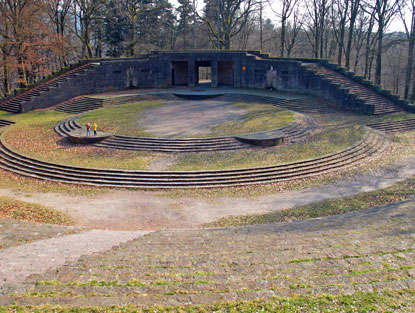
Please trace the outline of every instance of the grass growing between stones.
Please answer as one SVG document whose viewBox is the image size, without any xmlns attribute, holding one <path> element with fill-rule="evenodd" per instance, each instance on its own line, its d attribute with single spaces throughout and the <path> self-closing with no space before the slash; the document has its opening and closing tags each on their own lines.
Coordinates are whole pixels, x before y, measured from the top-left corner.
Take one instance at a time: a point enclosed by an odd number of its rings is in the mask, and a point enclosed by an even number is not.
<svg viewBox="0 0 415 313">
<path fill-rule="evenodd" d="M 68 216 L 56 210 L 40 205 L 16 200 L 6 197 L 0 197 L 0 218 L 7 218 L 26 221 L 43 223 L 65 225 L 73 225 L 74 221 Z"/>
<path fill-rule="evenodd" d="M 230 121 L 211 127 L 211 132 L 208 136 L 229 136 L 237 134 L 241 134 L 264 131 L 281 127 L 293 121 L 295 116 L 292 111 L 284 110 L 270 105 L 258 104 L 236 103 L 235 106 L 244 109 L 248 112 L 244 117 L 243 121 Z"/>
<path fill-rule="evenodd" d="M 304 295 L 288 297 L 276 297 L 269 301 L 262 300 L 225 302 L 206 305 L 158 306 L 142 308 L 129 305 L 125 306 L 76 307 L 72 307 L 52 306 L 48 305 L 42 306 L 21 306 L 17 305 L 0 307 L 0 312 L 31 312 L 35 313 L 40 312 L 80 312 L 109 312 L 118 313 L 122 312 L 129 313 L 135 312 L 150 313 L 179 313 L 186 312 L 191 313 L 214 312 L 220 313 L 247 312 L 278 312 L 291 313 L 300 312 L 304 313 L 313 312 L 411 312 L 415 309 L 415 290 L 411 289 L 403 289 L 390 291 L 358 292 L 351 295 Z"/>
<path fill-rule="evenodd" d="M 325 129 L 313 137 L 310 141 L 306 142 L 272 148 L 244 150 L 217 153 L 189 154 L 180 155 L 175 164 L 170 167 L 169 170 L 197 170 L 201 168 L 208 170 L 265 166 L 288 163 L 298 161 L 305 160 L 333 153 L 338 152 L 356 143 L 363 138 L 365 131 L 363 127 L 356 125 L 337 129 Z"/>
<path fill-rule="evenodd" d="M 66 114 L 49 110 L 47 111 L 39 111 L 16 115 L 12 117 L 17 123 L 8 127 L 5 133 L 6 142 L 15 150 L 30 156 L 44 161 L 69 165 L 96 168 L 145 169 L 157 155 L 146 152 L 137 152 L 98 148 L 92 146 L 72 145 L 55 133 L 54 126 L 61 120 L 69 116 Z"/>
<path fill-rule="evenodd" d="M 0 187 L 5 188 L 10 188 L 15 191 L 28 193 L 35 192 L 57 192 L 64 193 L 72 195 L 86 195 L 93 194 L 104 193 L 109 192 L 110 188 L 78 185 L 72 184 L 65 184 L 53 182 L 39 180 L 31 178 L 20 176 L 0 169 Z"/>
<path fill-rule="evenodd" d="M 14 115 L 5 111 L 0 111 L 0 119 L 10 119 L 11 115 L 12 116 Z"/>
<path fill-rule="evenodd" d="M 142 112 L 148 109 L 155 108 L 163 105 L 163 102 L 153 101 L 143 101 L 141 102 L 134 102 L 120 105 L 116 105 L 105 107 L 85 113 L 80 117 L 79 121 L 83 125 L 89 122 L 92 124 L 96 122 L 98 126 L 98 130 L 102 130 L 102 131 L 121 135 L 138 136 L 152 136 L 146 132 L 144 127 L 140 126 L 140 122 L 143 120 Z"/>
<path fill-rule="evenodd" d="M 387 188 L 363 193 L 350 197 L 334 199 L 328 199 L 311 204 L 264 214 L 252 215 L 231 216 L 222 218 L 218 220 L 204 225 L 207 227 L 221 227 L 238 226 L 290 221 L 334 215 L 361 210 L 373 207 L 385 205 L 391 203 L 415 198 L 415 178 L 411 178 L 391 186 Z"/>
</svg>

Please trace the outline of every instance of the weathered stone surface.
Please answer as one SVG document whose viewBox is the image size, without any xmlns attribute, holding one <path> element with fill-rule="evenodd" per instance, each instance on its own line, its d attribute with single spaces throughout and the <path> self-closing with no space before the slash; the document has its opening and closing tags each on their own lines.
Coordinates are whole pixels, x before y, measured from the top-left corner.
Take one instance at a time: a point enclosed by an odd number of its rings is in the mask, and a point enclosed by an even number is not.
<svg viewBox="0 0 415 313">
<path fill-rule="evenodd" d="M 89 144 L 96 143 L 108 138 L 112 137 L 112 134 L 105 133 L 101 132 L 97 132 L 97 135 L 93 135 L 93 131 L 91 131 L 91 135 L 90 136 L 86 136 L 86 129 L 76 129 L 78 130 L 74 130 L 67 134 L 70 141 L 76 144 Z"/>
<path fill-rule="evenodd" d="M 270 130 L 272 131 L 268 131 L 246 134 L 242 134 L 234 137 L 239 141 L 253 145 L 260 146 L 272 146 L 281 145 L 284 141 L 284 133 L 278 130 Z"/>
</svg>

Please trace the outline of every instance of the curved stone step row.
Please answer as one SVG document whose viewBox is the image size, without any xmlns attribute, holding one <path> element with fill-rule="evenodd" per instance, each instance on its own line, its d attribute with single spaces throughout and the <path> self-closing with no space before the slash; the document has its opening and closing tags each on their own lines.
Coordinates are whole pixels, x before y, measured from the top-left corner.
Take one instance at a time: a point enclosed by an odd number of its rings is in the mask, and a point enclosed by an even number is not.
<svg viewBox="0 0 415 313">
<path fill-rule="evenodd" d="M 401 120 L 385 122 L 370 124 L 367 125 L 368 127 L 381 131 L 388 133 L 395 132 L 400 132 L 411 131 L 415 130 L 415 119 L 407 119 L 405 120 Z"/>
<path fill-rule="evenodd" d="M 0 128 L 3 127 L 8 126 L 15 123 L 15 122 L 10 121 L 6 120 L 0 119 Z"/>
<path fill-rule="evenodd" d="M 103 106 L 103 99 L 88 97 L 76 97 L 62 103 L 57 106 L 55 110 L 61 112 L 73 114 L 77 114 L 85 112 L 92 110 L 94 110 Z"/>
<path fill-rule="evenodd" d="M 170 94 L 157 94 L 153 95 L 149 94 L 141 94 L 139 95 L 130 95 L 113 97 L 108 99 L 96 98 L 84 96 L 71 99 L 62 103 L 57 106 L 55 110 L 61 112 L 72 114 L 77 114 L 85 112 L 99 108 L 103 106 L 104 104 L 109 106 L 114 105 L 119 105 L 134 102 L 144 101 L 148 101 L 160 99 L 171 100 L 176 98 Z"/>
<path fill-rule="evenodd" d="M 240 142 L 234 136 L 203 138 L 170 138 L 138 137 L 115 135 L 98 143 L 94 144 L 94 146 L 106 148 L 137 151 L 147 151 L 171 153 L 178 152 L 184 153 L 197 152 L 201 152 L 224 151 L 240 149 L 252 148 L 251 145 Z M 301 115 L 297 115 L 296 121 L 278 129 L 284 133 L 285 142 L 290 143 L 296 142 L 308 136 L 317 128 L 314 120 L 310 117 Z M 55 126 L 55 130 L 60 136 L 67 137 L 70 132 L 82 128 L 76 120 L 76 116 L 64 120 Z"/>
<path fill-rule="evenodd" d="M 66 80 L 73 79 L 77 78 L 77 76 L 92 68 L 98 64 L 96 63 L 88 63 L 68 71 L 39 85 L 20 94 L 4 101 L 0 103 L 0 110 L 7 111 L 13 113 L 21 113 L 21 104 L 25 102 L 29 101 L 34 97 L 36 97 L 43 93 L 47 92 L 52 89 L 59 87 L 59 84 L 65 82 Z"/>
<path fill-rule="evenodd" d="M 107 169 L 95 169 L 61 165 L 43 161 L 19 154 L 7 147 L 2 136 L 0 142 L 0 167 L 20 175 L 45 180 L 66 183 L 113 187 L 151 188 L 216 188 L 280 182 L 301 179 L 353 167 L 366 162 L 382 153 L 388 146 L 388 139 L 370 130 L 364 139 L 355 145 L 340 152 L 317 158 L 308 160 L 266 167 L 207 171 L 168 171 L 162 172 L 150 171 Z"/>
<path fill-rule="evenodd" d="M 312 63 L 307 65 L 307 69 L 314 71 L 317 75 L 323 75 L 327 79 L 334 83 L 339 85 L 343 88 L 347 89 L 350 94 L 354 94 L 360 99 L 374 106 L 374 115 L 382 114 L 386 114 L 398 112 L 402 112 L 404 109 L 389 99 L 360 84 L 349 78 L 339 73 L 324 66 L 318 64 Z"/>
<path fill-rule="evenodd" d="M 297 99 L 286 99 L 278 98 L 270 96 L 265 96 L 246 94 L 235 94 L 231 93 L 217 98 L 223 101 L 244 102 L 249 103 L 268 104 L 282 108 L 294 111 L 308 114 L 312 114 L 314 113 L 319 114 L 332 113 L 339 112 L 339 108 L 328 101 L 320 97 L 308 97 Z"/>
</svg>

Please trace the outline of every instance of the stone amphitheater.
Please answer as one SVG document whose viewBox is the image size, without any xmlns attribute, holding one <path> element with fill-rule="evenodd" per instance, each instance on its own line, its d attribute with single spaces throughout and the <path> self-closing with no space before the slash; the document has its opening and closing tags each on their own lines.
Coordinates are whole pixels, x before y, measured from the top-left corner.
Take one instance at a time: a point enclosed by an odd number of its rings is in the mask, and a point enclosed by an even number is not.
<svg viewBox="0 0 415 313">
<path fill-rule="evenodd" d="M 323 60 L 274 58 L 255 51 L 221 52 L 199 51 L 195 52 L 156 52 L 133 59 L 83 61 L 12 97 L 0 100 L 0 172 L 9 182 L 21 180 L 19 192 L 12 185 L 0 187 L 0 195 L 47 206 L 69 215 L 77 222 L 72 227 L 1 218 L 0 281 L 0 303 L 5 309 L 32 312 L 63 311 L 77 308 L 82 311 L 111 312 L 207 312 L 318 312 L 322 311 L 357 312 L 415 312 L 415 248 L 413 182 L 415 167 L 412 145 L 415 126 L 411 104 L 354 74 Z M 283 112 L 291 118 L 275 127 L 269 119 L 260 128 L 221 134 L 207 131 L 226 123 L 242 124 L 254 105 L 274 118 Z M 335 210 L 330 214 L 311 213 L 306 219 L 294 217 L 295 209 L 309 206 L 317 212 L 327 199 L 350 202 L 354 209 Z M 142 131 L 125 132 L 112 120 L 128 114 L 142 127 L 145 116 L 151 118 Z M 102 119 L 97 136 L 86 136 L 85 121 L 92 118 Z M 282 214 L 285 219 L 249 223 L 250 216 L 267 215 Z M 208 69 L 210 76 L 207 82 L 201 79 L 200 68 Z M 125 110 L 145 105 L 150 107 L 136 114 Z M 149 130 L 156 124 L 163 130 L 157 136 Z M 74 187 L 87 194 L 71 194 Z M 234 220 L 249 220 L 245 223 L 231 224 Z M 90 154 L 97 163 L 89 165 Z"/>
</svg>

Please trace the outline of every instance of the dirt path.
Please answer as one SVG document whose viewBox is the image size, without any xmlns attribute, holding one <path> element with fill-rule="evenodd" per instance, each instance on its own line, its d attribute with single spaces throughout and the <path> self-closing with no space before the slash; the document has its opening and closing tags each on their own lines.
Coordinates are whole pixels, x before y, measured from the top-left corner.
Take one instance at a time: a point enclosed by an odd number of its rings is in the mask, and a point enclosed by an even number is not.
<svg viewBox="0 0 415 313">
<path fill-rule="evenodd" d="M 113 231 L 93 230 L 82 233 L 37 241 L 21 245 L 0 250 L 0 291 L 4 285 L 22 282 L 31 274 L 42 273 L 46 272 L 49 268 L 56 268 L 63 265 L 68 262 L 73 262 L 83 255 L 87 255 L 98 252 L 103 252 L 111 249 L 112 247 L 133 239 L 148 233 L 143 231 Z"/>
<path fill-rule="evenodd" d="M 231 121 L 241 121 L 248 112 L 247 110 L 225 102 L 204 100 L 202 106 L 200 101 L 168 101 L 165 105 L 147 110 L 143 112 L 144 119 L 141 124 L 151 134 L 157 136 L 171 138 L 189 137 L 201 135 L 209 134 L 212 126 Z"/>
<path fill-rule="evenodd" d="M 72 216 L 80 226 L 86 226 L 90 228 L 113 230 L 150 230 L 188 228 L 198 228 L 202 223 L 210 222 L 225 216 L 268 212 L 302 205 L 325 199 L 342 197 L 387 187 L 397 182 L 415 175 L 415 157 L 410 157 L 400 163 L 398 167 L 385 168 L 376 172 L 370 173 L 340 181 L 334 184 L 299 190 L 289 191 L 252 198 L 217 198 L 214 202 L 204 199 L 185 197 L 171 198 L 164 196 L 159 192 L 136 190 L 119 190 L 106 194 L 82 196 L 74 196 L 50 193 L 42 194 L 32 194 L 28 198 L 24 194 L 16 193 L 9 189 L 0 189 L 0 196 L 5 195 L 21 200 L 42 204 L 55 208 Z"/>
</svg>

